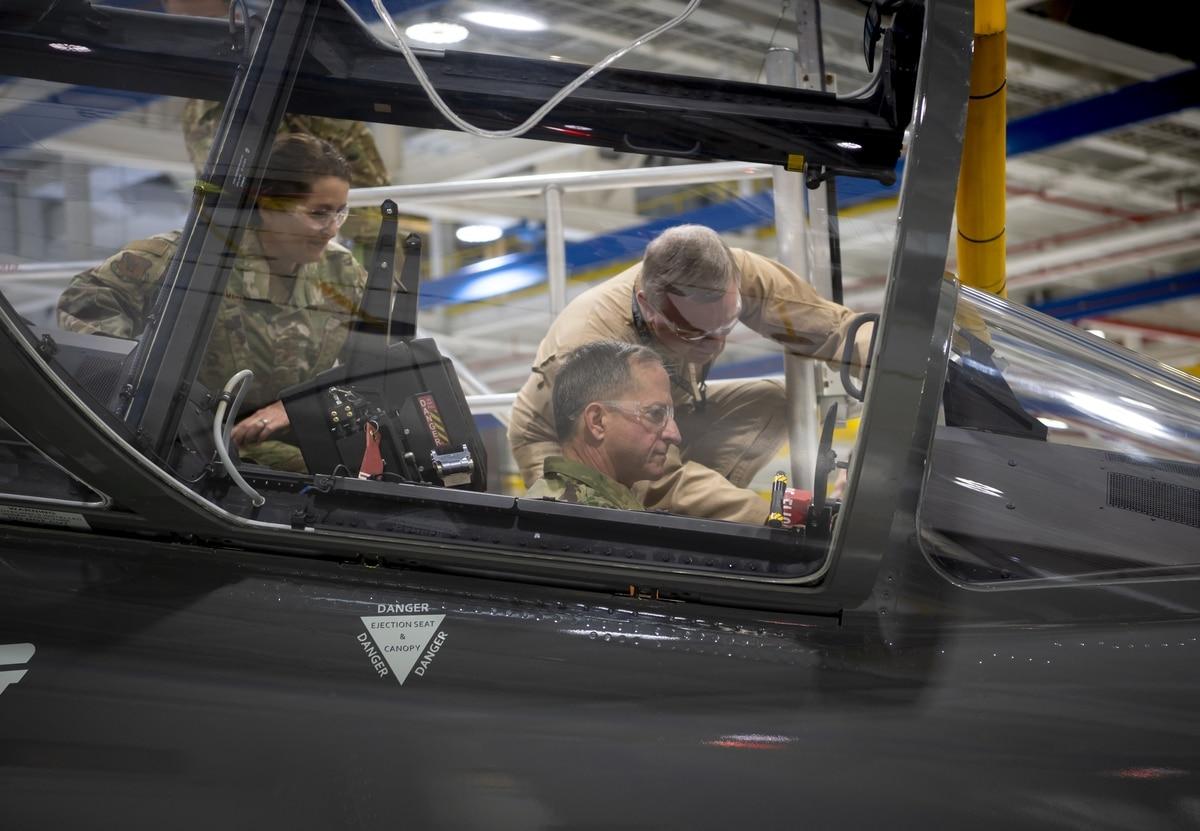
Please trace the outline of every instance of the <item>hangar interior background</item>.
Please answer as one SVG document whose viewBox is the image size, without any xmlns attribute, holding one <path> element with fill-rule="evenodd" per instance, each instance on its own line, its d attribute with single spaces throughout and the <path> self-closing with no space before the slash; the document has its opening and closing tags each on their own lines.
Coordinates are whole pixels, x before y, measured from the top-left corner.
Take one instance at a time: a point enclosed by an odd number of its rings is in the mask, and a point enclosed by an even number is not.
<svg viewBox="0 0 1200 831">
<path fill-rule="evenodd" d="M 1196 51 L 1172 4 L 1009 0 L 1008 7 L 1008 81 L 1007 245 L 1009 296 L 1192 374 L 1200 373 L 1200 83 Z M 124 242 L 183 226 L 195 175 L 179 130 L 182 100 L 116 95 L 108 90 L 18 79 L 0 80 L 0 287 L 28 320 L 45 323 L 69 277 L 117 250 Z M 475 392 L 512 393 L 521 385 L 551 316 L 545 281 L 545 200 L 501 195 L 461 199 L 422 198 L 401 204 L 405 226 L 426 237 L 426 302 L 421 324 L 470 374 Z M 687 220 L 718 226 L 728 243 L 773 256 L 778 252 L 768 176 L 694 184 L 628 188 L 565 194 L 563 220 L 567 240 L 568 298 L 635 261 L 647 228 Z M 426 3 L 386 0 L 400 30 L 420 23 L 454 23 L 467 33 L 449 48 L 590 64 L 682 11 L 680 0 L 577 2 L 573 0 L 528 0 L 503 5 L 471 0 Z M 517 139 L 490 141 L 461 133 L 377 125 L 370 127 L 395 184 L 411 185 L 534 174 L 679 166 L 680 160 Z M 622 67 L 762 83 L 768 48 L 796 46 L 794 9 L 790 3 L 707 0 L 686 23 L 621 60 Z M 845 303 L 858 311 L 878 309 L 896 222 L 896 188 L 844 177 L 838 182 Z M 868 81 L 862 49 L 864 4 L 853 0 L 821 2 L 824 58 L 835 89 L 849 92 Z M 754 333 L 738 328 L 718 368 L 730 375 L 761 374 L 770 350 Z M 479 12 L 519 13 L 536 22 L 522 30 L 489 25 Z M 349 3 L 381 39 L 389 36 L 369 0 Z M 497 240 L 461 242 L 464 225 L 499 228 Z M 158 11 L 158 0 L 123 0 L 115 5 Z"/>
</svg>

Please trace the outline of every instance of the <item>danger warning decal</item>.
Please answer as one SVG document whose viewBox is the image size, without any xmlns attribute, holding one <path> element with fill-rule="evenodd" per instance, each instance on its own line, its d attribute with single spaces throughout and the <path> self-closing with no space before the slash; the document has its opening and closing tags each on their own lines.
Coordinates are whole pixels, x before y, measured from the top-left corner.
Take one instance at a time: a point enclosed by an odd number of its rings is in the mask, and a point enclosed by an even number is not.
<svg viewBox="0 0 1200 831">
<path fill-rule="evenodd" d="M 446 641 L 447 633 L 440 629 L 445 614 L 420 614 L 416 615 L 382 615 L 361 617 L 365 631 L 357 635 L 357 641 L 379 677 L 394 676 L 399 684 L 403 685 L 410 675 L 425 676 Z M 428 604 L 396 604 L 407 610 L 428 612 Z M 395 607 L 391 604 L 379 604 L 379 611 L 387 611 Z"/>
<path fill-rule="evenodd" d="M 434 444 L 439 451 L 445 450 L 450 447 L 450 439 L 441 414 L 434 396 L 429 393 L 422 393 L 416 396 L 419 408 L 424 418 Z"/>
</svg>

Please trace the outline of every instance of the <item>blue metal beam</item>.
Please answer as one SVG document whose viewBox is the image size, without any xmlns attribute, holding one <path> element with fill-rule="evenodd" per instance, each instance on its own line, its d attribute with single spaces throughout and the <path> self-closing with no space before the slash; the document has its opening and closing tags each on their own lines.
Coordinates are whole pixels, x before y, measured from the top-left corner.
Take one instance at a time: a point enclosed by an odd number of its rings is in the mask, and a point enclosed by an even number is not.
<svg viewBox="0 0 1200 831">
<path fill-rule="evenodd" d="M 53 137 L 143 106 L 159 97 L 155 95 L 92 87 L 74 86 L 63 89 L 44 98 L 13 109 L 0 118 L 0 156 L 31 146 Z"/>
<path fill-rule="evenodd" d="M 1016 156 L 1039 151 L 1084 137 L 1124 127 L 1200 105 L 1200 67 L 1194 67 L 1174 74 L 1120 88 L 1114 91 L 1009 121 L 1006 127 L 1007 156 Z M 897 184 L 886 187 L 869 180 L 841 178 L 838 183 L 840 197 L 844 190 L 854 204 L 897 192 L 904 164 L 902 159 L 897 166 Z"/>
<path fill-rule="evenodd" d="M 682 224 L 701 224 L 721 233 L 768 226 L 774 223 L 773 196 L 768 191 L 746 198 L 739 198 L 617 230 L 582 242 L 567 244 L 566 249 L 566 268 L 568 274 L 585 272 L 614 263 L 639 258 L 647 243 L 665 229 Z M 479 301 L 535 286 L 546 280 L 544 247 L 519 255 L 505 255 L 476 263 L 441 279 L 423 284 L 420 309 L 429 309 L 445 304 Z M 860 179 L 839 179 L 838 188 L 839 210 L 889 196 L 894 189 Z"/>
<path fill-rule="evenodd" d="M 1200 269 L 1142 282 L 1127 284 L 1114 288 L 1051 301 L 1034 306 L 1034 309 L 1059 319 L 1070 320 L 1168 301 L 1200 294 Z"/>
<path fill-rule="evenodd" d="M 1049 302 L 1032 307 L 1038 311 L 1059 319 L 1068 320 L 1108 313 L 1139 306 L 1148 305 L 1200 294 L 1200 269 L 1170 276 Z M 779 353 L 770 353 L 757 357 L 715 366 L 709 376 L 710 380 L 757 377 L 784 373 L 783 355 Z"/>
<path fill-rule="evenodd" d="M 589 270 L 640 256 L 646 244 L 665 229 L 680 224 L 696 223 L 706 225 L 721 233 L 768 223 L 773 216 L 773 199 L 771 193 L 763 192 L 747 198 L 729 201 L 622 229 L 584 241 L 566 244 L 566 261 L 568 273 Z M 445 278 L 424 283 L 421 289 L 420 308 L 426 309 L 449 303 L 474 302 L 534 286 L 546 280 L 544 251 L 540 250 L 534 253 L 507 255 L 477 263 Z"/>
<path fill-rule="evenodd" d="M 1200 67 L 1011 121 L 1007 126 L 1008 154 L 1013 156 L 1042 149 L 1091 134 L 1143 121 L 1200 104 Z M 422 308 L 430 308 L 443 303 L 485 299 L 518 288 L 527 288 L 545 280 L 543 249 L 523 256 L 514 264 L 504 257 L 475 264 L 429 286 L 438 296 L 422 297 Z M 629 240 L 650 239 L 664 227 L 691 222 L 711 225 L 707 211 L 721 208 L 722 216 L 737 213 L 731 201 L 729 211 L 719 206 L 619 231 L 567 249 L 567 273 L 591 270 L 617 258 L 598 258 L 589 253 L 590 245 L 604 251 L 614 247 L 614 235 Z M 898 193 L 898 185 L 884 186 L 870 180 L 838 177 L 839 211 Z M 773 204 L 764 212 L 753 210 L 742 217 L 740 222 L 713 230 L 736 230 L 767 225 L 774 221 Z M 641 254 L 637 247 L 625 245 L 626 257 L 631 259 Z M 897 166 L 897 183 L 903 175 L 903 159 Z M 445 281 L 452 281 L 444 292 L 436 287 Z"/>
<path fill-rule="evenodd" d="M 715 380 L 745 378 L 755 378 L 770 375 L 780 375 L 784 373 L 784 357 L 782 353 L 772 352 L 761 356 L 714 366 L 708 377 L 709 380 Z"/>
<path fill-rule="evenodd" d="M 1038 151 L 1082 137 L 1104 132 L 1200 105 L 1200 67 L 1193 68 L 1146 82 L 1133 84 L 1111 92 L 1035 114 L 1010 123 L 1007 132 L 1007 153 L 1011 156 Z"/>
<path fill-rule="evenodd" d="M 1195 68 L 1009 122 L 1007 130 L 1009 156 L 1032 152 L 1101 131 L 1109 130 L 1200 104 L 1200 68 Z M 0 156 L 102 118 L 144 105 L 156 96 L 87 87 L 72 87 L 9 112 L 0 123 Z M 623 229 L 584 242 L 567 245 L 567 273 L 585 271 L 639 256 L 644 245 L 665 227 L 694 221 L 726 232 L 768 225 L 774 221 L 773 205 L 768 194 L 745 200 L 740 199 Z M 544 251 L 509 255 L 469 266 L 446 278 L 426 284 L 420 303 L 423 310 L 444 304 L 483 300 L 537 285 L 545 280 Z M 896 194 L 898 186 L 885 187 L 873 181 L 843 177 L 837 182 L 840 210 Z M 384 0 L 393 14 L 435 4 L 425 0 Z M 350 6 L 367 20 L 375 16 L 368 0 L 349 0 Z M 154 0 L 116 0 L 111 4 L 141 7 Z M 899 182 L 904 161 L 896 167 Z"/>
</svg>

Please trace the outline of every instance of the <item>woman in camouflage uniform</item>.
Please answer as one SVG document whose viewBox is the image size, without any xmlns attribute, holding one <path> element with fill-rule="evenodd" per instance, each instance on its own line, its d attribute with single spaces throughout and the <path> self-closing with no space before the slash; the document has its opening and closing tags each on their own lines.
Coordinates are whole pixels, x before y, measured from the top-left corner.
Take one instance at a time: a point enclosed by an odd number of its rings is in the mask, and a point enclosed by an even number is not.
<svg viewBox="0 0 1200 831">
<path fill-rule="evenodd" d="M 244 233 L 198 378 L 209 390 L 218 391 L 235 372 L 248 367 L 255 375 L 231 435 L 243 457 L 278 469 L 304 471 L 303 459 L 292 439 L 288 417 L 278 397 L 281 390 L 332 366 L 346 341 L 349 325 L 365 288 L 366 272 L 347 249 L 332 240 L 346 217 L 350 173 L 345 159 L 330 144 L 310 136 L 294 135 L 276 139 L 251 224 Z M 99 266 L 76 276 L 58 301 L 58 323 L 66 330 L 131 338 L 140 336 L 152 311 L 161 280 L 178 248 L 181 232 L 174 231 L 131 243 Z"/>
</svg>

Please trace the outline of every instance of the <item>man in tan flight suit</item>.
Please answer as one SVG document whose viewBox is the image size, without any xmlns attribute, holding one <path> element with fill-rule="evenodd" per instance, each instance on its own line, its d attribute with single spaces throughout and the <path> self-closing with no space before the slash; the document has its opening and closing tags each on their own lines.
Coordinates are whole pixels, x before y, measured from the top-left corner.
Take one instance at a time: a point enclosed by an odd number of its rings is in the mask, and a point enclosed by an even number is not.
<svg viewBox="0 0 1200 831">
<path fill-rule="evenodd" d="M 556 377 L 553 392 L 556 435 L 562 443 L 562 456 L 549 456 L 543 461 L 544 476 L 529 489 L 529 498 L 547 498 L 590 506 L 643 510 L 642 504 L 630 488 L 638 481 L 660 478 L 666 469 L 668 452 L 681 441 L 674 419 L 669 377 L 657 353 L 643 346 L 607 340 L 591 342 L 578 348 L 568 355 Z"/>
<path fill-rule="evenodd" d="M 635 488 L 646 507 L 692 516 L 761 524 L 768 518 L 769 502 L 747 487 L 754 474 L 775 455 L 786 436 L 785 393 L 782 382 L 762 379 L 704 382 L 711 364 L 723 350 L 726 337 L 738 321 L 796 353 L 828 362 L 842 355 L 846 331 L 855 316 L 851 310 L 820 297 L 808 283 L 779 263 L 749 251 L 728 248 L 711 229 L 696 225 L 670 228 L 648 245 L 642 262 L 575 298 L 554 321 L 539 347 L 531 375 L 518 394 L 512 413 L 509 440 L 527 486 L 542 475 L 543 459 L 560 452 L 551 392 L 565 355 L 581 345 L 595 340 L 615 340 L 649 347 L 660 355 L 671 379 L 674 408 L 682 442 L 670 449 L 664 474 Z M 862 326 L 856 339 L 853 365 L 862 366 L 868 354 L 872 326 Z"/>
</svg>

